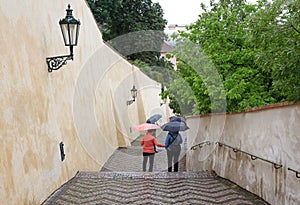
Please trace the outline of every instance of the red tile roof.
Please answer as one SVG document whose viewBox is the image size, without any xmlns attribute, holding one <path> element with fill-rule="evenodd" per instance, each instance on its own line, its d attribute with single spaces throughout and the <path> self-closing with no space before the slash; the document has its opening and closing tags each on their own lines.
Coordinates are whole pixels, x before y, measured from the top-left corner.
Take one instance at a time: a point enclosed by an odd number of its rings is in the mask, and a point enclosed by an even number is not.
<svg viewBox="0 0 300 205">
<path fill-rule="evenodd" d="M 164 42 L 161 49 L 161 53 L 167 53 L 169 52 L 174 48 L 168 44 L 165 42 Z"/>
</svg>

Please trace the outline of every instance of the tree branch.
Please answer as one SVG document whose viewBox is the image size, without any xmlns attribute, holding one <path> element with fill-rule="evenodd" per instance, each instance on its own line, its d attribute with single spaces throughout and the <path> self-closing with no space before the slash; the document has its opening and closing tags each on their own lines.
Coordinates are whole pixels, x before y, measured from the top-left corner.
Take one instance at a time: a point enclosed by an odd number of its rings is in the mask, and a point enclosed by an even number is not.
<svg viewBox="0 0 300 205">
<path fill-rule="evenodd" d="M 240 48 L 240 50 L 244 47 L 240 44 L 239 44 L 232 40 L 228 38 L 227 39 L 228 41 L 234 44 Z"/>
</svg>

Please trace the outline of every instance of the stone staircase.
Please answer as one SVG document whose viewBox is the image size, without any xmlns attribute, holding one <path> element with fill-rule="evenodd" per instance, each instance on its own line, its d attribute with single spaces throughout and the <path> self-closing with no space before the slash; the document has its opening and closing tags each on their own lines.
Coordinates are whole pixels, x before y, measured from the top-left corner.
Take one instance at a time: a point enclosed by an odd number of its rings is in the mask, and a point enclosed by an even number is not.
<svg viewBox="0 0 300 205">
<path fill-rule="evenodd" d="M 236 185 L 221 178 L 212 172 L 202 171 L 204 172 L 180 172 L 176 173 L 160 172 L 147 173 L 137 172 L 78 172 L 74 178 L 69 181 L 47 199 L 43 204 L 46 205 L 54 204 L 59 205 L 83 204 L 87 205 L 98 204 L 206 204 L 213 204 L 236 205 L 240 204 L 247 205 L 252 205 L 267 204 L 256 196 L 242 189 Z"/>
<path fill-rule="evenodd" d="M 155 155 L 154 172 L 141 172 L 142 160 L 142 149 L 136 140 L 131 147 L 118 149 L 105 164 L 100 172 L 79 172 L 70 180 L 53 193 L 42 205 L 71 205 L 76 204 L 85 205 L 108 204 L 201 204 L 205 205 L 214 204 L 234 205 L 261 204 L 269 204 L 233 183 L 216 175 L 214 172 L 205 171 L 197 172 L 187 172 L 185 169 L 185 152 L 183 149 L 179 169 L 180 172 L 174 173 L 167 173 L 166 154 L 164 150 L 160 150 L 160 152 Z M 163 140 L 158 137 L 158 142 L 163 143 Z"/>
</svg>

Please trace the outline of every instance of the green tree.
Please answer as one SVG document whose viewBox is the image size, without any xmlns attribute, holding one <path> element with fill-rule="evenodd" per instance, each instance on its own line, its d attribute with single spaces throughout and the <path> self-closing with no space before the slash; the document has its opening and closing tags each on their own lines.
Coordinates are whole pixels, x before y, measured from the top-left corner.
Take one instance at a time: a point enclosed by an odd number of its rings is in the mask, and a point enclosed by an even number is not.
<svg viewBox="0 0 300 205">
<path fill-rule="evenodd" d="M 164 92 L 164 96 L 169 96 L 171 102 L 170 107 L 178 113 L 184 116 L 195 114 L 215 112 L 222 112 L 226 111 L 226 102 L 224 89 L 221 80 L 217 71 L 206 54 L 201 49 L 197 44 L 187 40 L 181 39 L 181 42 L 176 47 L 173 52 L 177 59 L 177 69 L 173 75 L 172 81 L 168 84 L 167 88 Z"/>
<path fill-rule="evenodd" d="M 282 101 L 286 100 L 295 101 L 300 101 L 300 21 L 300 0 L 274 0 L 272 3 L 265 0 L 261 0 L 256 7 L 260 8 L 250 22 L 250 26 L 251 42 L 257 46 L 257 52 L 255 60 L 255 64 L 259 66 L 270 78 L 266 85 L 269 90 L 277 101 Z"/>
<path fill-rule="evenodd" d="M 257 12 L 259 8 L 255 5 L 249 4 L 244 0 L 223 0 L 217 1 L 211 0 L 211 10 L 206 9 L 202 4 L 203 13 L 199 17 L 195 24 L 188 27 L 188 31 L 181 34 L 183 37 L 187 38 L 197 44 L 199 44 L 215 66 L 223 82 L 224 88 L 226 92 L 227 104 L 227 111 L 239 111 L 253 107 L 267 104 L 275 102 L 274 96 L 271 94 L 268 82 L 270 82 L 272 76 L 268 75 L 268 71 L 263 69 L 255 63 L 255 59 L 258 47 L 250 41 L 249 23 L 252 18 Z"/>
<path fill-rule="evenodd" d="M 163 17 L 163 11 L 159 3 L 154 3 L 150 0 L 100 0 L 96 1 L 88 0 L 88 2 L 103 35 L 103 39 L 107 41 L 126 34 L 139 31 L 146 31 L 150 30 L 159 31 L 163 31 L 167 23 L 167 22 Z M 131 60 L 139 59 L 149 64 L 153 64 L 159 56 L 160 52 L 158 51 L 145 51 L 137 53 L 133 53 L 125 57 Z M 161 46 L 163 42 L 164 36 L 160 33 L 156 34 L 162 36 L 157 36 L 156 40 L 151 43 Z M 142 47 L 142 45 L 137 42 L 133 45 L 128 46 Z M 112 45 L 114 48 L 118 46 Z M 159 42 L 156 41 L 160 38 Z"/>
<path fill-rule="evenodd" d="M 165 95 L 174 96 L 171 100 L 176 100 L 175 106 L 179 106 L 178 110 L 183 113 L 187 111 L 181 108 L 184 103 L 189 104 L 193 114 L 223 111 L 225 105 L 228 111 L 241 111 L 253 107 L 289 100 L 296 101 L 300 100 L 300 49 L 300 30 L 299 26 L 300 18 L 300 2 L 296 0 L 283 1 L 277 0 L 270 2 L 266 0 L 259 0 L 257 4 L 250 4 L 243 0 L 210 0 L 210 10 L 202 4 L 203 13 L 201 13 L 196 23 L 188 27 L 188 31 L 180 33 L 181 38 L 177 38 L 180 47 L 174 50 L 179 61 L 177 75 L 188 84 L 193 93 L 188 96 L 183 94 L 184 86 L 179 86 L 178 80 L 169 83 L 169 89 L 164 91 Z M 200 46 L 202 55 L 196 55 L 191 46 Z M 223 89 L 217 89 L 220 84 L 219 77 L 222 81 Z M 219 76 L 212 72 L 214 65 Z M 207 63 L 206 54 L 213 65 Z M 192 41 L 194 45 L 187 43 L 186 39 Z M 226 95 L 226 103 L 223 102 Z M 194 96 L 192 101 L 190 95 Z"/>
</svg>

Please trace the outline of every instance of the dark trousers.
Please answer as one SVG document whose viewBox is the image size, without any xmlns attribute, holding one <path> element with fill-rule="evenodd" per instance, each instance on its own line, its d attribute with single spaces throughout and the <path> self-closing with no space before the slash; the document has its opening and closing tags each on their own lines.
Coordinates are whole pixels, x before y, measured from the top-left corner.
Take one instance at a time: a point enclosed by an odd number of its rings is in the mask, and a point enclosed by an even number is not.
<svg viewBox="0 0 300 205">
<path fill-rule="evenodd" d="M 149 157 L 149 172 L 152 172 L 153 171 L 154 157 L 154 153 L 144 153 L 143 151 L 143 172 L 146 172 L 146 167 L 148 160 Z"/>
<path fill-rule="evenodd" d="M 172 172 L 172 167 L 174 167 L 174 172 L 178 172 L 179 164 L 179 156 L 181 151 L 181 147 L 179 146 L 172 146 L 167 149 L 168 166 L 168 172 Z"/>
</svg>

